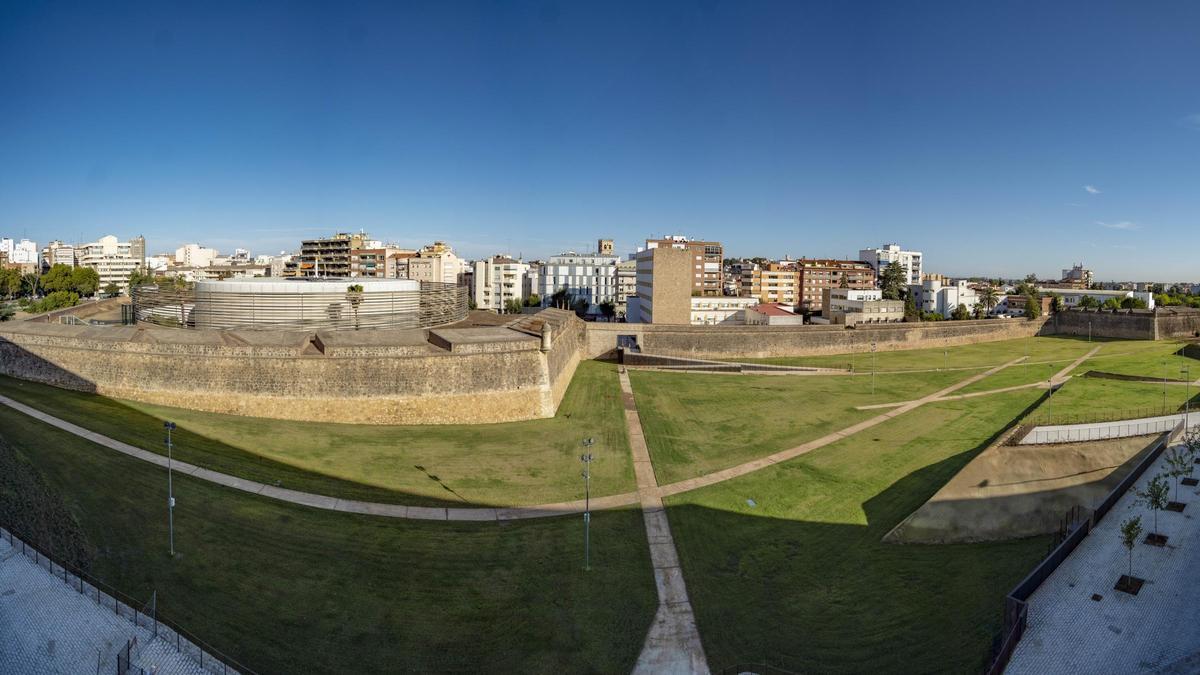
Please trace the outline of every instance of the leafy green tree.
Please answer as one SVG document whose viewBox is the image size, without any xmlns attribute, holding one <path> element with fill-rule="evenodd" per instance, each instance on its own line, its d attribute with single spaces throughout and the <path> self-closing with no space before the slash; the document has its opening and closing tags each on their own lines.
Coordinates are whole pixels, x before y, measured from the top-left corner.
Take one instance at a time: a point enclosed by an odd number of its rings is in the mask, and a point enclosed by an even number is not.
<svg viewBox="0 0 1200 675">
<path fill-rule="evenodd" d="M 1120 526 L 1120 533 L 1122 545 L 1127 549 L 1129 558 L 1128 577 L 1132 580 L 1132 552 L 1143 530 L 1141 523 L 1140 516 L 1134 516 L 1123 521 Z"/>
<path fill-rule="evenodd" d="M 1041 315 L 1042 311 L 1040 298 L 1035 295 L 1026 295 L 1026 309 L 1025 314 L 1030 319 L 1038 319 Z"/>
<path fill-rule="evenodd" d="M 0 297 L 11 299 L 20 295 L 22 284 L 22 276 L 19 270 L 15 269 L 5 268 L 0 270 Z"/>
<path fill-rule="evenodd" d="M 904 312 L 904 318 L 906 322 L 910 322 L 919 321 L 921 316 L 919 311 L 916 306 L 915 300 L 911 295 L 905 299 Z"/>
<path fill-rule="evenodd" d="M 1088 295 L 1083 295 L 1078 304 L 1079 308 L 1090 309 L 1094 309 L 1100 307 L 1100 302 L 1092 296 Z"/>
<path fill-rule="evenodd" d="M 985 307 L 987 312 L 991 312 L 999 302 L 1000 293 L 996 287 L 992 285 L 985 285 L 977 291 L 980 303 Z"/>
<path fill-rule="evenodd" d="M 578 317 L 583 318 L 587 315 L 590 305 L 589 301 L 585 298 L 577 298 L 572 303 L 570 307 L 577 315 Z"/>
<path fill-rule="evenodd" d="M 70 285 L 69 289 L 81 296 L 90 296 L 95 294 L 99 288 L 100 279 L 97 271 L 91 268 L 85 267 L 77 267 L 71 270 L 70 279 Z"/>
<path fill-rule="evenodd" d="M 64 264 L 56 264 L 40 277 L 40 287 L 44 292 L 49 293 L 72 290 L 72 274 L 73 268 Z"/>
<path fill-rule="evenodd" d="M 1114 297 L 1110 297 L 1104 302 L 1103 307 L 1105 309 L 1112 310 L 1116 310 L 1120 309 L 1121 305 L 1120 301 Z"/>
<path fill-rule="evenodd" d="M 346 294 L 346 298 L 351 307 L 354 317 L 354 326 L 355 330 L 359 330 L 359 308 L 364 298 L 364 287 L 360 284 L 352 284 L 347 287 Z"/>
<path fill-rule="evenodd" d="M 971 318 L 971 314 L 966 305 L 961 303 L 951 312 L 951 318 L 954 320 L 965 320 Z"/>
<path fill-rule="evenodd" d="M 535 293 L 531 293 L 525 300 L 525 307 L 536 307 L 540 306 L 541 302 L 539 295 Z"/>
<path fill-rule="evenodd" d="M 1193 461 L 1193 455 L 1186 447 L 1176 446 L 1167 451 L 1165 458 L 1168 468 L 1167 475 L 1175 479 L 1175 501 L 1178 501 L 1178 491 L 1180 479 L 1191 475 L 1195 465 Z"/>
<path fill-rule="evenodd" d="M 616 307 L 614 303 L 610 301 L 606 301 L 599 304 L 599 309 L 602 316 L 611 321 L 616 316 Z"/>
<path fill-rule="evenodd" d="M 907 280 L 903 269 L 898 262 L 890 262 L 880 274 L 880 287 L 882 291 L 883 298 L 889 300 L 898 300 L 902 298 L 902 294 Z"/>
<path fill-rule="evenodd" d="M 552 294 L 550 300 L 550 306 L 561 309 L 570 309 L 574 304 L 574 299 L 566 287 L 559 289 Z"/>
<path fill-rule="evenodd" d="M 1052 292 L 1048 294 L 1051 299 L 1051 304 L 1050 309 L 1052 313 L 1057 313 L 1063 311 L 1064 307 L 1063 298 L 1058 294 Z"/>
<path fill-rule="evenodd" d="M 136 286 L 154 284 L 155 282 L 155 276 L 150 272 L 139 267 L 134 269 L 130 274 L 128 281 L 128 285 L 131 289 Z"/>
<path fill-rule="evenodd" d="M 79 303 L 79 297 L 76 293 L 69 291 L 55 291 L 48 294 L 41 300 L 30 303 L 25 310 L 34 314 L 47 312 L 55 310 L 74 306 Z"/>
<path fill-rule="evenodd" d="M 110 298 L 118 296 L 120 293 L 120 287 L 111 282 L 104 287 L 103 292 L 105 296 Z"/>
<path fill-rule="evenodd" d="M 1147 303 L 1142 299 L 1134 297 L 1127 297 L 1122 299 L 1120 305 L 1122 309 L 1147 309 Z"/>
<path fill-rule="evenodd" d="M 521 314 L 523 304 L 519 299 L 511 298 L 505 302 L 504 313 L 511 314 Z"/>
<path fill-rule="evenodd" d="M 1154 516 L 1152 534 L 1157 534 L 1157 515 L 1158 511 L 1165 509 L 1169 501 L 1170 486 L 1165 475 L 1159 473 L 1149 481 L 1145 489 L 1135 492 L 1139 503 L 1151 509 Z"/>
<path fill-rule="evenodd" d="M 15 309 L 9 304 L 0 305 L 0 322 L 7 321 L 13 317 L 15 313 Z"/>
<path fill-rule="evenodd" d="M 42 291 L 40 283 L 40 278 L 37 274 L 29 273 L 21 276 L 21 285 L 20 296 L 24 298 L 32 298 L 37 295 Z"/>
</svg>

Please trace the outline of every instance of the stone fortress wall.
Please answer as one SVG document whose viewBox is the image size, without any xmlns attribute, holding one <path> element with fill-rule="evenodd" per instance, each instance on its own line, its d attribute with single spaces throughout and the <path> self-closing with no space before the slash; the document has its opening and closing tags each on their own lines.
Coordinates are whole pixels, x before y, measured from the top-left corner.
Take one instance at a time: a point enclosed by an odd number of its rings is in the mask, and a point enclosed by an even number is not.
<svg viewBox="0 0 1200 675">
<path fill-rule="evenodd" d="M 584 323 L 569 312 L 550 309 L 493 327 L 307 332 L 267 331 L 193 331 L 141 326 L 88 326 L 25 321 L 0 324 L 0 374 L 121 399 L 214 412 L 285 419 L 374 424 L 434 424 L 489 423 L 553 417 L 581 360 L 612 355 L 620 336 L 633 336 L 644 353 L 711 358 L 795 356 L 868 351 L 873 341 L 880 351 L 926 348 L 1018 338 L 1038 334 L 1086 334 L 1088 316 L 1095 337 L 1186 337 L 1200 314 L 1064 312 L 1049 320 L 1029 321 L 1018 319 L 859 326 L 719 327 Z"/>
</svg>

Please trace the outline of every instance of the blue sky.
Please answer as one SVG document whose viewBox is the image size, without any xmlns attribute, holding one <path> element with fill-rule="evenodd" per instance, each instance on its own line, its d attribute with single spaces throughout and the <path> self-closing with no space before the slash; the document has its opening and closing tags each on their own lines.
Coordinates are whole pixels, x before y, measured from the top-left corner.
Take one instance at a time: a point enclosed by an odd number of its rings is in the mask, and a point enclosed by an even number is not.
<svg viewBox="0 0 1200 675">
<path fill-rule="evenodd" d="M 854 256 L 859 248 L 891 241 L 925 251 L 929 270 L 955 275 L 1050 275 L 1081 260 L 1102 278 L 1200 279 L 1200 2 L 973 3 L 727 2 L 636 3 L 103 3 L 9 2 L 0 4 L 0 233 L 43 240 L 145 235 L 155 253 L 188 241 L 266 253 L 295 248 L 300 238 L 351 228 L 411 246 L 444 238 L 469 257 L 504 251 L 531 257 L 591 246 L 604 235 L 628 252 L 647 236 L 673 232 L 723 240 L 730 255 Z"/>
</svg>

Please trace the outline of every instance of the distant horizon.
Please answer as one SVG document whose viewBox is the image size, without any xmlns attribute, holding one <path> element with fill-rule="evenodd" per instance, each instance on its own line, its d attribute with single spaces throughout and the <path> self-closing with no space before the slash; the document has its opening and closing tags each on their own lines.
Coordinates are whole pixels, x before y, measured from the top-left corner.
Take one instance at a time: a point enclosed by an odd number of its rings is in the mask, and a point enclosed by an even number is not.
<svg viewBox="0 0 1200 675">
<path fill-rule="evenodd" d="M 522 5 L 479 2 L 379 5 L 271 2 L 228 8 L 208 4 L 115 2 L 0 5 L 0 215 L 0 236 L 91 241 L 104 234 L 145 235 L 153 251 L 195 241 L 221 250 L 292 251 L 304 237 L 361 229 L 409 248 L 444 239 L 469 259 L 504 253 L 529 259 L 594 247 L 596 237 L 614 238 L 624 256 L 646 238 L 670 232 L 722 241 L 731 257 L 845 257 L 892 240 L 925 253 L 927 271 L 955 276 L 1050 277 L 1081 259 L 1102 280 L 1199 281 L 1200 219 L 1200 48 L 1190 28 L 1200 24 L 1200 4 L 1052 3 L 996 7 L 952 2 L 839 4 L 690 2 Z"/>
</svg>

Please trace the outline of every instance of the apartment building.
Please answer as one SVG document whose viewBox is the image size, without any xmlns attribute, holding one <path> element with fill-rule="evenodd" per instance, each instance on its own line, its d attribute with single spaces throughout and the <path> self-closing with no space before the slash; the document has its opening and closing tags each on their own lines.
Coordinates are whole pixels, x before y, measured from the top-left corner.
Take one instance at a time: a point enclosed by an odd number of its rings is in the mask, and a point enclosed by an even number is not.
<svg viewBox="0 0 1200 675">
<path fill-rule="evenodd" d="M 937 280 L 929 279 L 920 284 L 909 286 L 909 292 L 919 310 L 926 312 L 938 313 L 947 318 L 960 304 L 965 306 L 971 312 L 980 301 L 975 289 L 965 280 L 945 284 Z"/>
<path fill-rule="evenodd" d="M 628 314 L 628 297 L 637 295 L 637 286 L 636 282 L 637 274 L 637 263 L 634 258 L 617 263 L 617 286 L 616 309 L 618 318 L 626 318 Z"/>
<path fill-rule="evenodd" d="M 1090 289 L 1093 283 L 1093 272 L 1089 269 L 1084 268 L 1081 262 L 1071 268 L 1062 270 L 1061 283 L 1067 285 L 1072 288 L 1083 289 Z"/>
<path fill-rule="evenodd" d="M 10 238 L 0 238 L 0 253 L 3 253 L 8 263 L 25 265 L 39 263 L 39 251 L 36 242 L 27 239 L 23 239 L 16 241 Z"/>
<path fill-rule="evenodd" d="M 918 251 L 903 250 L 898 244 L 890 243 L 878 248 L 867 248 L 859 251 L 859 259 L 869 264 L 875 271 L 878 276 L 891 262 L 897 262 L 905 271 L 905 285 L 917 285 L 923 282 L 923 254 Z"/>
<path fill-rule="evenodd" d="M 787 261 L 778 263 L 770 263 L 766 265 L 752 264 L 741 266 L 741 282 L 739 296 L 750 297 L 764 304 L 776 303 L 794 306 L 800 303 L 800 274 L 795 262 Z"/>
<path fill-rule="evenodd" d="M 881 289 L 828 288 L 824 290 L 822 316 L 831 323 L 848 325 L 901 322 L 904 320 L 904 300 L 883 300 Z"/>
<path fill-rule="evenodd" d="M 388 247 L 373 247 L 369 248 L 352 249 L 351 254 L 351 266 L 350 271 L 352 277 L 381 278 L 396 278 L 398 274 L 397 269 L 397 259 L 394 255 L 398 250 Z"/>
<path fill-rule="evenodd" d="M 368 236 L 364 233 L 337 233 L 330 237 L 302 240 L 300 253 L 285 265 L 284 276 L 307 277 L 351 277 L 351 251 L 363 248 Z"/>
<path fill-rule="evenodd" d="M 407 258 L 407 278 L 420 281 L 454 284 L 459 283 L 460 278 L 467 270 L 467 264 L 453 252 L 453 248 L 441 241 L 436 241 L 432 244 L 423 247 L 413 257 Z"/>
<path fill-rule="evenodd" d="M 529 265 L 506 256 L 497 255 L 487 259 L 474 262 L 471 287 L 471 295 L 478 309 L 490 310 L 500 312 L 505 311 L 507 304 L 513 301 L 523 303 L 528 296 L 526 292 L 525 278 L 529 270 Z"/>
<path fill-rule="evenodd" d="M 646 239 L 646 249 L 665 247 L 687 250 L 693 255 L 691 275 L 693 294 L 701 296 L 723 296 L 723 248 L 720 242 L 710 241 L 697 241 L 681 235 L 669 235 L 661 239 Z"/>
<path fill-rule="evenodd" d="M 59 240 L 49 242 L 42 250 L 41 255 L 41 271 L 44 273 L 55 265 L 66 265 L 73 268 L 76 264 L 76 249 L 74 245 L 65 243 Z"/>
<path fill-rule="evenodd" d="M 199 244 L 191 243 L 176 249 L 174 256 L 174 262 L 179 265 L 192 268 L 209 266 L 220 254 L 217 249 L 203 246 Z"/>
<path fill-rule="evenodd" d="M 93 268 L 97 273 L 101 290 L 109 284 L 114 284 L 123 291 L 127 289 L 129 277 L 133 271 L 145 266 L 145 258 L 137 259 L 132 255 L 133 242 L 120 242 L 115 236 L 107 235 L 94 242 L 76 246 L 77 266 Z M 144 239 L 140 244 L 144 252 Z"/>
<path fill-rule="evenodd" d="M 691 323 L 691 298 L 694 291 L 694 253 L 686 248 L 666 247 L 651 247 L 638 252 L 635 256 L 636 268 L 636 295 L 629 300 L 628 319 L 633 322 L 687 325 Z"/>
<path fill-rule="evenodd" d="M 872 289 L 876 287 L 876 274 L 872 266 L 865 262 L 857 261 L 826 259 L 801 259 L 794 262 L 798 273 L 799 300 L 798 305 L 801 309 L 815 314 L 823 310 L 824 290 L 833 288 Z"/>
<path fill-rule="evenodd" d="M 540 269 L 538 277 L 539 295 L 543 306 L 550 306 L 554 293 L 565 290 L 574 300 L 583 299 L 589 303 L 590 311 L 596 311 L 599 304 L 606 302 L 617 303 L 617 266 L 620 261 L 618 256 L 598 253 L 581 254 L 573 252 L 566 252 L 547 259 Z"/>
</svg>

